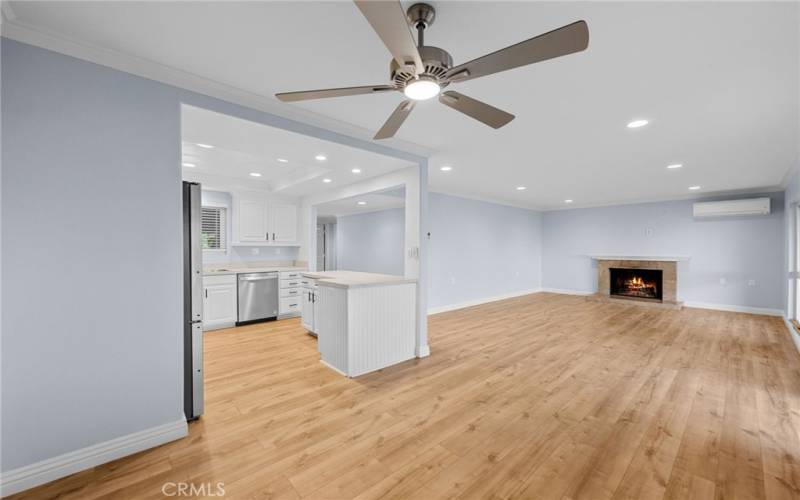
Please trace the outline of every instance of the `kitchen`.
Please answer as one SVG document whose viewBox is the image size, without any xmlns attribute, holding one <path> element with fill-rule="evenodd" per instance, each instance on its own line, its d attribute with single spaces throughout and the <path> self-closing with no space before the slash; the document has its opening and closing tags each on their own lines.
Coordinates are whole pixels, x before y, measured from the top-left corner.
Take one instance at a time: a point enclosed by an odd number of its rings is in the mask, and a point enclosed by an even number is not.
<svg viewBox="0 0 800 500">
<path fill-rule="evenodd" d="M 195 243 L 187 246 L 185 351 L 185 408 L 190 421 L 206 412 L 203 340 L 204 335 L 231 335 L 241 328 L 262 328 L 265 335 L 277 334 L 269 325 L 274 321 L 298 324 L 292 331 L 314 340 L 320 363 L 350 378 L 427 354 L 426 346 L 420 349 L 420 324 L 418 282 L 418 245 L 407 245 L 418 242 L 419 184 L 418 168 L 408 162 L 189 106 L 182 106 L 182 166 L 185 196 L 185 241 Z M 318 237 L 318 222 L 342 220 L 336 243 L 335 259 L 308 259 L 324 251 L 327 239 Z M 366 225 L 355 231 L 354 219 L 394 212 L 392 224 Z M 372 240 L 379 248 L 363 241 L 363 234 L 375 234 L 375 228 L 382 228 L 383 235 Z M 382 255 L 387 262 L 370 263 L 369 255 Z M 368 313 L 380 309 L 380 316 Z"/>
</svg>

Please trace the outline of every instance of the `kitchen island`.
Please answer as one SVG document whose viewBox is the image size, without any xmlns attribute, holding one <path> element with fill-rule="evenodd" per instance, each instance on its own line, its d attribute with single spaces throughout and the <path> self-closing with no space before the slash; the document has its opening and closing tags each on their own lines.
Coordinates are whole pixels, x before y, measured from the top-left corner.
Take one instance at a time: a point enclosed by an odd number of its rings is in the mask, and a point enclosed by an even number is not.
<svg viewBox="0 0 800 500">
<path fill-rule="evenodd" d="M 415 357 L 416 331 L 416 279 L 402 276 L 346 271 L 301 272 L 304 277 L 316 280 L 314 321 L 320 355 L 322 363 L 348 377 L 354 377 L 405 361 Z"/>
</svg>

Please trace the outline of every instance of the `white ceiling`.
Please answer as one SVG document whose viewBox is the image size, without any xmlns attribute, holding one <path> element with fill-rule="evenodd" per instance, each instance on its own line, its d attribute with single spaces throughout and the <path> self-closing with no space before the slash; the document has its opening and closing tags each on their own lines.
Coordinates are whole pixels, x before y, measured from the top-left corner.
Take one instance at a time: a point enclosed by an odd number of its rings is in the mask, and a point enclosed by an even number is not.
<svg viewBox="0 0 800 500">
<path fill-rule="evenodd" d="M 586 52 L 458 84 L 452 88 L 515 114 L 518 118 L 497 132 L 435 102 L 419 103 L 397 137 L 433 150 L 430 181 L 434 190 L 541 208 L 560 208 L 567 197 L 579 206 L 686 197 L 688 185 L 702 185 L 701 193 L 777 187 L 798 158 L 798 4 L 793 2 L 436 2 L 437 20 L 426 35 L 426 43 L 448 49 L 457 64 L 579 19 L 589 22 L 590 46 Z M 305 111 L 376 131 L 403 97 L 393 93 L 290 104 L 277 103 L 272 94 L 281 91 L 386 83 L 389 53 L 351 2 L 11 2 L 15 22 L 173 67 L 262 96 L 273 106 Z M 649 127 L 627 130 L 625 123 L 639 117 L 650 119 Z M 681 162 L 685 167 L 668 172 L 666 164 Z M 454 166 L 449 174 L 437 170 L 444 163 Z"/>
<path fill-rule="evenodd" d="M 336 217 L 373 212 L 390 209 L 401 208 L 405 207 L 405 192 L 404 188 L 396 188 L 391 190 L 365 194 L 354 197 L 341 199 L 317 205 L 317 213 L 318 217 L 328 217 L 332 216 Z"/>
<path fill-rule="evenodd" d="M 384 174 L 397 169 L 411 167 L 413 163 L 338 144 L 183 104 L 181 108 L 181 124 L 184 179 L 201 182 L 207 188 L 257 190 L 295 197 L 305 196 Z M 326 158 L 323 162 L 316 159 L 317 154 Z M 214 148 L 201 147 L 197 144 L 210 145 Z M 262 174 L 255 178 L 252 173 Z M 360 169 L 357 174 L 352 169 Z"/>
</svg>

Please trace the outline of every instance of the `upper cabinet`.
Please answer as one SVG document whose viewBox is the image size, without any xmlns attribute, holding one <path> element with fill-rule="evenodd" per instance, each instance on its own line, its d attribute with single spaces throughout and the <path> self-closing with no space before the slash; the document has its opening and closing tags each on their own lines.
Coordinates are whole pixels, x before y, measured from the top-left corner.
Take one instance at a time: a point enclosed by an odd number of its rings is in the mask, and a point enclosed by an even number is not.
<svg viewBox="0 0 800 500">
<path fill-rule="evenodd" d="M 233 213 L 233 244 L 254 244 L 297 245 L 298 235 L 297 227 L 298 221 L 298 209 L 297 205 L 285 202 L 274 201 L 267 198 L 254 195 L 246 195 L 234 194 Z"/>
<path fill-rule="evenodd" d="M 272 232 L 271 235 L 274 242 L 284 243 L 297 241 L 297 209 L 296 205 L 288 204 L 277 204 L 270 204 L 268 208 L 271 221 Z"/>
</svg>

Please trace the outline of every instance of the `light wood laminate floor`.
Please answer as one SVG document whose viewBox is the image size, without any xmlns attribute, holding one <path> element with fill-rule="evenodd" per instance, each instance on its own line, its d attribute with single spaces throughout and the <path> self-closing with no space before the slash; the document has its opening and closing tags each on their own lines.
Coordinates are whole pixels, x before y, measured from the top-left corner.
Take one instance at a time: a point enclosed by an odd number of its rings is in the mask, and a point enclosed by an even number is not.
<svg viewBox="0 0 800 500">
<path fill-rule="evenodd" d="M 462 498 L 599 499 L 701 499 L 800 498 L 800 359 L 780 318 L 693 309 L 679 311 L 594 302 L 578 297 L 541 293 L 432 316 L 429 321 L 432 356 L 354 379 L 345 378 L 319 364 L 314 338 L 305 334 L 295 319 L 206 334 L 207 415 L 190 426 L 190 437 L 80 473 L 19 495 L 30 498 L 161 498 L 164 482 L 223 483 L 227 498 L 396 498 L 415 499 Z"/>
</svg>

